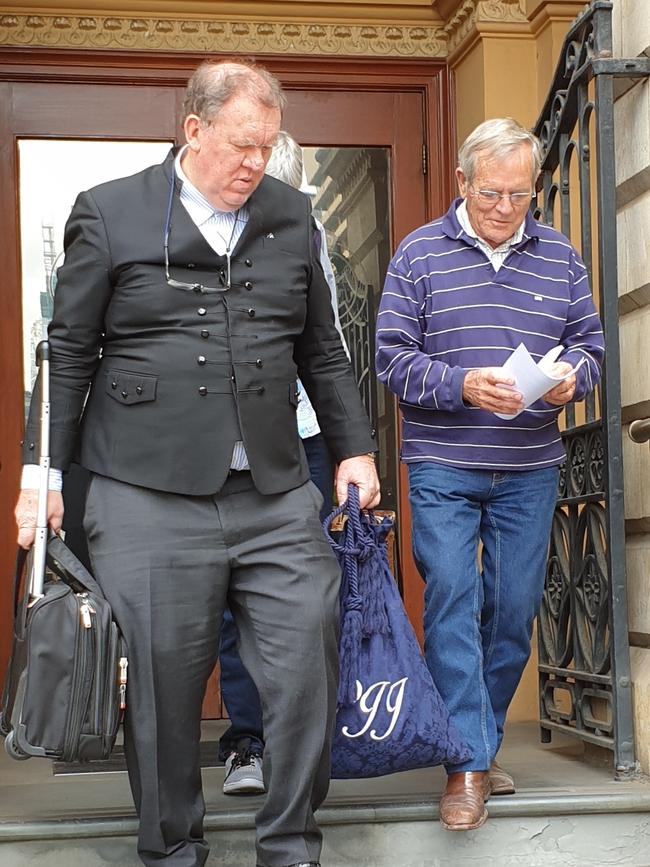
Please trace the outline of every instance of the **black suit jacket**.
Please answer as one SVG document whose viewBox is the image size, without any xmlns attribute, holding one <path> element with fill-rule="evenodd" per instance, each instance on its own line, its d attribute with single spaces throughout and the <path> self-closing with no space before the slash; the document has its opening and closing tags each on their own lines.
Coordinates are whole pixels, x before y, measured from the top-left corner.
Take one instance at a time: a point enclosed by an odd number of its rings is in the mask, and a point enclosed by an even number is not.
<svg viewBox="0 0 650 867">
<path fill-rule="evenodd" d="M 336 461 L 375 449 L 367 418 L 334 323 L 329 288 L 314 254 L 309 201 L 303 194 L 267 176 L 249 199 L 249 220 L 232 256 L 230 290 L 204 294 L 168 286 L 163 271 L 163 233 L 173 171 L 173 151 L 164 163 L 127 178 L 104 184 L 79 195 L 65 229 L 65 262 L 59 270 L 51 329 L 51 465 L 66 470 L 75 455 L 91 471 L 133 484 L 176 493 L 203 495 L 219 491 L 228 473 L 234 441 L 243 438 L 255 486 L 265 495 L 288 490 L 307 480 L 308 470 L 296 427 L 296 377 L 300 376 L 314 405 L 329 448 Z M 186 213 L 175 184 L 169 251 L 172 278 L 218 288 L 224 258 L 215 254 Z M 38 386 L 32 404 L 24 449 L 25 462 L 34 462 L 38 411 Z"/>
</svg>

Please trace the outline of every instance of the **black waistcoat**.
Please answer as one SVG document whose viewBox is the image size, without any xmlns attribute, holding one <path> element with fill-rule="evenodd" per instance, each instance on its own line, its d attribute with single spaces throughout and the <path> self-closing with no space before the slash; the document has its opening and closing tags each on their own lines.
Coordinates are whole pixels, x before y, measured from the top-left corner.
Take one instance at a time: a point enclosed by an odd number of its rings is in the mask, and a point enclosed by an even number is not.
<svg viewBox="0 0 650 867">
<path fill-rule="evenodd" d="M 309 392 L 335 460 L 374 448 L 349 366 L 333 324 L 329 290 L 319 266 L 314 263 L 308 199 L 275 179 L 265 178 L 249 201 L 249 221 L 231 257 L 231 286 L 227 291 L 203 292 L 169 287 L 163 270 L 163 235 L 172 167 L 172 155 L 163 163 L 130 178 L 107 183 L 79 196 L 66 228 L 66 258 L 59 272 L 50 340 L 52 345 L 52 465 L 66 469 L 78 446 L 81 463 L 90 470 L 134 484 L 185 494 L 208 494 L 219 490 L 228 472 L 234 443 L 243 438 L 255 484 L 262 493 L 274 493 L 295 487 L 309 477 L 296 426 L 296 377 L 299 373 Z M 218 289 L 225 260 L 214 253 L 190 218 L 175 192 L 169 247 L 171 277 L 179 281 Z M 33 408 L 27 435 L 26 460 L 32 460 L 36 416 Z"/>
</svg>

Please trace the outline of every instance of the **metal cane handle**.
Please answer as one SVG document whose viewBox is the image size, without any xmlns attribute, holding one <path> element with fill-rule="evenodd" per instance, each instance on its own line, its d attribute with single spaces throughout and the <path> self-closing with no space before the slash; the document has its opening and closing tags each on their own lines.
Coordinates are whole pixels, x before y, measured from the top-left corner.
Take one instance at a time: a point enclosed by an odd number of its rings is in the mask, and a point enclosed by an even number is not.
<svg viewBox="0 0 650 867">
<path fill-rule="evenodd" d="M 49 342 L 45 340 L 39 343 L 36 350 L 36 362 L 40 369 L 40 402 L 39 465 L 40 469 L 37 514 L 31 577 L 31 596 L 36 599 L 43 595 L 43 588 L 48 532 L 47 511 L 49 488 L 50 450 L 50 372 L 49 368 L 51 352 Z"/>
</svg>

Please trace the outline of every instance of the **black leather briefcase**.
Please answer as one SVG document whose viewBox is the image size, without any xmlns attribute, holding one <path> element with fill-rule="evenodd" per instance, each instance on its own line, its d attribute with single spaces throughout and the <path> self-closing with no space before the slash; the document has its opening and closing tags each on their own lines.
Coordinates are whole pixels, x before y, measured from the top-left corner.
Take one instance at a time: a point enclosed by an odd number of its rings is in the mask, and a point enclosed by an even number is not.
<svg viewBox="0 0 650 867">
<path fill-rule="evenodd" d="M 59 538 L 54 536 L 48 540 L 46 558 L 47 570 L 41 596 L 31 603 L 29 590 L 18 600 L 19 588 L 31 568 L 32 552 L 19 551 L 14 590 L 14 631 L 12 653 L 7 673 L 3 697 L 1 721 L 7 754 L 17 759 L 39 756 L 69 762 L 108 758 L 113 747 L 126 700 L 127 660 L 119 630 L 113 619 L 110 606 L 89 573 Z"/>
<path fill-rule="evenodd" d="M 42 413 L 40 454 L 41 480 L 35 544 L 29 551 L 19 549 L 14 583 L 13 602 L 14 621 L 12 653 L 7 671 L 0 714 L 0 728 L 5 738 L 5 749 L 12 758 L 21 759 L 38 756 L 69 762 L 109 758 L 126 702 L 127 659 L 122 639 L 108 602 L 88 571 L 59 537 L 48 531 L 46 513 L 49 466 L 49 346 L 44 343 L 39 345 L 37 360 L 41 367 Z"/>
</svg>

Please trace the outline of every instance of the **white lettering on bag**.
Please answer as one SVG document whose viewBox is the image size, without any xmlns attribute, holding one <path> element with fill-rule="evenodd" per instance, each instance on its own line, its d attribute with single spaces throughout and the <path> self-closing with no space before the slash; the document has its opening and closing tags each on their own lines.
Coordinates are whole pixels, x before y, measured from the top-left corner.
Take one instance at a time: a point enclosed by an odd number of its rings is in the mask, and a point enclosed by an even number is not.
<svg viewBox="0 0 650 867">
<path fill-rule="evenodd" d="M 408 677 L 404 677 L 396 682 L 382 681 L 372 684 L 364 691 L 362 683 L 356 680 L 356 701 L 362 713 L 366 715 L 366 721 L 362 729 L 356 733 L 352 733 L 348 726 L 342 726 L 341 733 L 348 738 L 357 738 L 366 734 L 372 725 L 385 697 L 385 708 L 392 717 L 389 727 L 383 735 L 378 735 L 374 729 L 369 732 L 370 738 L 376 741 L 380 741 L 389 737 L 396 725 L 401 711 L 405 688 Z"/>
</svg>

